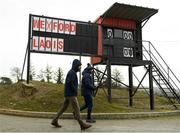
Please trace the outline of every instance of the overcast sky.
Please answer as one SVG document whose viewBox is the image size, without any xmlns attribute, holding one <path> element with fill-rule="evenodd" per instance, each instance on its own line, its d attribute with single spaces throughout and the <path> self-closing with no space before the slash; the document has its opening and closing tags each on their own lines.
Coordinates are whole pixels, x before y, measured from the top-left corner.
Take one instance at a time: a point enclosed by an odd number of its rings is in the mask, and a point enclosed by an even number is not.
<svg viewBox="0 0 180 133">
<path fill-rule="evenodd" d="M 10 69 L 15 66 L 21 68 L 22 68 L 23 62 L 24 57 L 28 39 L 28 25 L 29 13 L 33 14 L 49 16 L 52 17 L 68 19 L 84 21 L 93 21 L 102 14 L 115 2 L 140 6 L 152 8 L 159 9 L 159 12 L 150 19 L 143 29 L 143 40 L 151 41 L 160 53 L 170 67 L 175 73 L 178 78 L 180 78 L 180 60 L 179 62 L 180 54 L 180 33 L 179 35 L 180 27 L 180 0 L 115 0 L 52 0 L 1 0 L 0 3 L 0 76 L 10 76 Z M 31 59 L 32 63 L 35 67 L 38 72 L 42 68 L 48 64 L 52 66 L 54 70 L 59 66 L 61 66 L 66 74 L 71 65 L 73 58 L 78 58 L 78 57 L 55 55 L 36 54 L 32 54 Z M 89 58 L 83 58 L 83 68 L 88 61 L 89 63 Z M 121 70 L 123 74 L 123 69 Z M 127 76 L 122 76 L 125 78 Z M 26 74 L 26 67 L 25 72 Z"/>
</svg>

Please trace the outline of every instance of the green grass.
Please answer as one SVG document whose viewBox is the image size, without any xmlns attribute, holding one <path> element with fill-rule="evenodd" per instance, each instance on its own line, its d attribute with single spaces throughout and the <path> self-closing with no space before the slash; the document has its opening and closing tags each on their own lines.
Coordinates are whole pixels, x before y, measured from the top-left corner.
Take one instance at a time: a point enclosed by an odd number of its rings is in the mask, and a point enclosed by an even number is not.
<svg viewBox="0 0 180 133">
<path fill-rule="evenodd" d="M 33 95 L 31 96 L 27 96 L 23 97 L 21 93 L 22 91 L 22 84 L 18 83 L 10 85 L 0 86 L 0 108 L 6 108 L 22 110 L 36 111 L 55 112 L 58 110 L 59 106 L 61 106 L 63 102 L 64 98 L 64 85 L 60 85 L 51 83 L 47 83 L 35 81 L 32 82 L 32 83 L 38 91 Z M 128 90 L 124 89 L 112 89 L 112 98 L 113 96 L 112 103 L 108 102 L 104 92 L 103 89 L 99 89 L 97 95 L 94 99 L 94 105 L 93 112 L 96 113 L 101 113 L 99 112 L 108 113 L 133 112 L 135 112 L 150 111 L 149 102 L 149 96 L 143 92 L 139 91 L 136 94 L 133 101 L 133 107 L 129 107 L 128 104 Z M 173 110 L 172 106 L 168 106 L 168 101 L 164 98 L 156 96 L 155 97 L 155 110 L 153 111 L 166 111 Z M 78 95 L 78 100 L 80 105 L 83 104 L 83 97 L 79 96 Z M 72 112 L 71 108 L 70 106 L 66 112 Z M 122 99 L 122 97 L 126 97 L 126 99 Z"/>
</svg>

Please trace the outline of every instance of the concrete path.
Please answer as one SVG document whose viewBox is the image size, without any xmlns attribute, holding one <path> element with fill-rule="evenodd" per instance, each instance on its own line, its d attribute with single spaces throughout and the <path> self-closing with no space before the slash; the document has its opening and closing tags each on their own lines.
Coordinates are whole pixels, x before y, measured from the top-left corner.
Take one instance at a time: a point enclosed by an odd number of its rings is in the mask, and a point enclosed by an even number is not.
<svg viewBox="0 0 180 133">
<path fill-rule="evenodd" d="M 122 133 L 131 132 L 170 132 L 168 133 L 175 132 L 180 132 L 180 116 L 171 116 L 173 117 L 168 117 L 139 119 L 119 120 L 98 120 L 94 125 L 93 123 L 93 127 L 85 131 L 86 132 L 124 132 Z M 79 132 L 81 131 L 78 124 L 75 120 L 70 120 L 64 119 L 59 121 L 59 123 L 64 127 L 60 128 L 55 128 L 50 125 L 51 119 L 38 118 L 22 117 L 6 115 L 1 115 L 0 113 L 0 132 Z"/>
</svg>

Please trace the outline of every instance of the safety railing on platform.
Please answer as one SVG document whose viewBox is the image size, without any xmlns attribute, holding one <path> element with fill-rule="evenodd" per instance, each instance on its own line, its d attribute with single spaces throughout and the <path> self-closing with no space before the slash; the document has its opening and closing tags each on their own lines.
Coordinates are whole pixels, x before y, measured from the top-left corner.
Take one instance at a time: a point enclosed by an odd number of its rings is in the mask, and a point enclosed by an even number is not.
<svg viewBox="0 0 180 133">
<path fill-rule="evenodd" d="M 180 87 L 179 89 L 180 83 L 180 81 L 175 74 L 171 69 L 167 63 L 165 61 L 157 50 L 154 46 L 150 41 L 142 41 L 143 55 L 143 59 L 145 60 L 149 60 L 153 62 L 161 71 L 164 76 L 165 76 L 168 81 L 173 87 L 176 90 L 180 92 Z"/>
</svg>

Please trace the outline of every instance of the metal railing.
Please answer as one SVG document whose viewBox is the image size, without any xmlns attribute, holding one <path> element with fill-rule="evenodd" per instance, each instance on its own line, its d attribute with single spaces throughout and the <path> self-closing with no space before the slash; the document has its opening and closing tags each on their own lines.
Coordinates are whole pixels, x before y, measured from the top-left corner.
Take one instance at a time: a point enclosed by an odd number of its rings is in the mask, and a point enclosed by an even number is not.
<svg viewBox="0 0 180 133">
<path fill-rule="evenodd" d="M 150 41 L 142 41 L 143 58 L 145 60 L 149 60 L 153 62 L 161 71 L 162 73 L 169 83 L 170 84 L 171 84 L 174 89 L 179 91 L 180 93 L 179 85 L 180 87 L 180 81 L 171 69 L 167 64 L 160 54 L 154 46 Z"/>
</svg>

